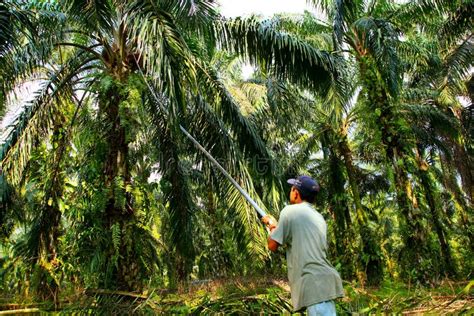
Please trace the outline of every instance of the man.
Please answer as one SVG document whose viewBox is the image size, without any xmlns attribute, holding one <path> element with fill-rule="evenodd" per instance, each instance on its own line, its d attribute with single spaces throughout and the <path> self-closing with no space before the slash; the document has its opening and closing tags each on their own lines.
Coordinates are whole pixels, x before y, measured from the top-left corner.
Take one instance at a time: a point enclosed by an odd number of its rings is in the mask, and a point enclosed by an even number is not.
<svg viewBox="0 0 474 316">
<path fill-rule="evenodd" d="M 326 258 L 327 243 L 326 239 L 327 225 L 322 215 L 315 210 L 312 205 L 319 190 L 319 184 L 309 176 L 300 176 L 295 179 L 289 179 L 288 183 L 292 185 L 290 193 L 290 204 L 281 211 L 279 224 L 272 216 L 266 216 L 261 219 L 271 232 L 268 241 L 268 248 L 275 253 L 280 245 L 286 245 L 288 276 L 291 292 L 292 302 L 295 312 L 307 308 L 308 315 L 336 315 L 335 305 L 333 299 L 344 296 L 341 278 Z"/>
</svg>

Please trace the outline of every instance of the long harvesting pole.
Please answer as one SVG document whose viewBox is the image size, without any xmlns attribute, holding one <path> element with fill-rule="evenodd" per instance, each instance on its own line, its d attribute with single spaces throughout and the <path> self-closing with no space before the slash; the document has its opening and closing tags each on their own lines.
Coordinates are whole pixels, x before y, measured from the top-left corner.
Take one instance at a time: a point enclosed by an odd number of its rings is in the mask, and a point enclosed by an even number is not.
<svg viewBox="0 0 474 316">
<path fill-rule="evenodd" d="M 266 216 L 266 212 L 252 199 L 246 190 L 245 191 L 220 164 L 191 134 L 180 124 L 179 126 L 184 135 L 193 142 L 193 143 L 222 173 L 234 186 L 244 197 L 254 208 L 261 217 Z M 167 112 L 166 109 L 161 106 L 161 103 L 152 88 L 149 84 L 145 77 L 143 72 L 139 65 L 137 60 L 135 58 L 136 64 L 149 90 L 157 102 L 157 104 L 161 107 L 163 111 Z"/>
<path fill-rule="evenodd" d="M 190 134 L 186 130 L 181 124 L 180 129 L 209 160 L 219 169 L 222 173 L 235 187 L 246 199 L 255 209 L 260 216 L 262 217 L 266 216 L 266 212 L 253 200 L 250 196 L 232 177 L 206 149 Z"/>
</svg>

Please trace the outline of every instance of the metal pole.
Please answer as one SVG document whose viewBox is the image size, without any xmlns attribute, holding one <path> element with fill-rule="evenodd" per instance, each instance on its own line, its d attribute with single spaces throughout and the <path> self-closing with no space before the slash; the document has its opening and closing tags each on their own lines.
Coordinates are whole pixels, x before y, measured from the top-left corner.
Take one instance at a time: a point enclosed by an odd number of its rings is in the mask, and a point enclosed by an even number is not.
<svg viewBox="0 0 474 316">
<path fill-rule="evenodd" d="M 188 133 L 184 127 L 180 125 L 180 129 L 209 160 L 221 171 L 224 175 L 235 187 L 246 199 L 255 209 L 261 217 L 267 216 L 265 212 L 249 195 L 231 176 L 212 156 L 193 136 Z"/>
<path fill-rule="evenodd" d="M 260 216 L 262 217 L 266 216 L 266 212 L 253 200 L 250 196 L 232 177 L 214 158 L 186 129 L 181 125 L 179 125 L 180 129 L 193 143 L 222 173 L 255 209 Z M 138 63 L 135 57 L 136 64 L 148 88 L 156 100 L 161 108 L 161 104 L 157 96 L 151 87 L 146 79 L 142 70 Z M 162 110 L 167 112 L 165 108 L 162 107 Z"/>
</svg>

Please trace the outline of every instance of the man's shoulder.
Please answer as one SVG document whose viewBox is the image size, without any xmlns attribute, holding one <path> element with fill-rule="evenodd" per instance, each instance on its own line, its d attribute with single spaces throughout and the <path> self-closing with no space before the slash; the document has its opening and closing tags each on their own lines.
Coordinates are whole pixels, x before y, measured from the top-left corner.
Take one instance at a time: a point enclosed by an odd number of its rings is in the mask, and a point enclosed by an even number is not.
<svg viewBox="0 0 474 316">
<path fill-rule="evenodd" d="M 302 212 L 311 211 L 317 213 L 315 209 L 308 203 L 299 203 L 297 204 L 291 204 L 284 207 L 280 213 L 280 216 L 297 216 Z"/>
<path fill-rule="evenodd" d="M 296 204 L 288 205 L 289 208 L 293 210 L 311 210 L 315 212 L 317 212 L 316 211 L 312 204 L 311 204 L 307 202 L 303 202 Z"/>
<path fill-rule="evenodd" d="M 282 209 L 281 214 L 290 214 L 294 211 L 295 211 L 299 210 L 303 208 L 302 203 L 298 204 L 291 204 L 287 205 Z"/>
</svg>

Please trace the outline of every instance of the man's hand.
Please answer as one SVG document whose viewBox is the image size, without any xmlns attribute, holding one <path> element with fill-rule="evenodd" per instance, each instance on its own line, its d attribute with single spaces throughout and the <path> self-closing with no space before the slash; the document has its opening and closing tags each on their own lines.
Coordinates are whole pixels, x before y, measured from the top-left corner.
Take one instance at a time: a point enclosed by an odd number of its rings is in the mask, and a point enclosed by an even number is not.
<svg viewBox="0 0 474 316">
<path fill-rule="evenodd" d="M 278 223 L 274 217 L 270 215 L 267 215 L 263 217 L 262 216 L 261 220 L 266 226 L 267 230 L 269 234 L 276 228 Z M 270 237 L 268 237 L 268 247 L 272 252 L 276 252 L 279 246 L 279 244 Z"/>
<path fill-rule="evenodd" d="M 261 220 L 266 226 L 270 234 L 275 228 L 276 228 L 278 223 L 274 217 L 270 215 L 267 215 L 263 217 L 262 216 Z"/>
</svg>

